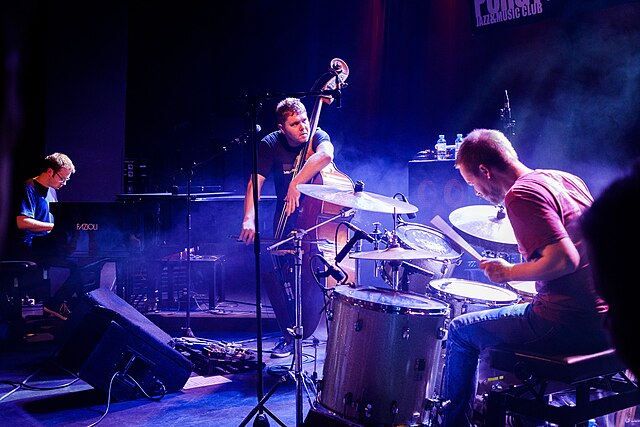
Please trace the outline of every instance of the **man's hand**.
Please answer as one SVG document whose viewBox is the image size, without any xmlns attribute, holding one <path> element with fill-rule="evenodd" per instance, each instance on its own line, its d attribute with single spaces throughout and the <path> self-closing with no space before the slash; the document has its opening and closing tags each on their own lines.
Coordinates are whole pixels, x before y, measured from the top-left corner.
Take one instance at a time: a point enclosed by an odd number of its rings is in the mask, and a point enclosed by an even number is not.
<svg viewBox="0 0 640 427">
<path fill-rule="evenodd" d="M 255 224 L 253 220 L 245 220 L 242 225 L 242 229 L 240 234 L 239 239 L 246 244 L 250 244 L 254 241 L 255 235 Z"/>
<path fill-rule="evenodd" d="M 501 258 L 497 258 L 483 259 L 480 263 L 479 267 L 490 280 L 495 283 L 505 283 L 512 280 L 511 271 L 514 265 Z"/>
<path fill-rule="evenodd" d="M 285 197 L 285 212 L 287 216 L 290 216 L 299 206 L 301 194 L 296 187 L 297 184 L 293 181 L 289 185 L 287 194 Z"/>
</svg>

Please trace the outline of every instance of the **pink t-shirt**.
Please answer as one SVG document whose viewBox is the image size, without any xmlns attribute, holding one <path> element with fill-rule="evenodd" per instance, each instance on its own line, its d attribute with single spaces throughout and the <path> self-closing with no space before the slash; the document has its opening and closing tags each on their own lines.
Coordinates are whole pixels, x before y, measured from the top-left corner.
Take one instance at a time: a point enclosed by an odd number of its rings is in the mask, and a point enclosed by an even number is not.
<svg viewBox="0 0 640 427">
<path fill-rule="evenodd" d="M 575 272 L 549 281 L 537 281 L 536 286 L 537 293 L 533 300 L 533 309 L 535 313 L 545 318 L 563 323 L 574 323 L 599 318 L 607 309 L 605 302 L 596 294 L 586 251 L 586 246 L 581 233 L 579 219 L 582 214 L 593 202 L 593 198 L 584 182 L 576 176 L 565 172 L 553 170 L 535 170 L 518 178 L 505 196 L 505 207 L 517 240 L 520 252 L 527 261 L 534 260 L 540 256 L 539 250 L 568 236 L 573 242 L 581 256 L 580 265 Z"/>
</svg>

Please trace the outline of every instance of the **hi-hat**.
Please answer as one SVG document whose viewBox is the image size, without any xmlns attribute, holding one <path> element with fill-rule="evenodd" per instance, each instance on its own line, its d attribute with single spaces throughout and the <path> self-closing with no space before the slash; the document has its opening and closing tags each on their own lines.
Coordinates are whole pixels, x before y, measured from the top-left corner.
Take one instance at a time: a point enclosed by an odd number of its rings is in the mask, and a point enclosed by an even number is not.
<svg viewBox="0 0 640 427">
<path fill-rule="evenodd" d="M 427 259 L 435 258 L 434 254 L 424 251 L 408 249 L 405 249 L 399 246 L 391 246 L 383 250 L 378 250 L 363 252 L 355 252 L 350 254 L 350 258 L 372 260 L 382 260 L 386 261 L 397 260 L 402 261 L 406 260 Z"/>
<path fill-rule="evenodd" d="M 314 184 L 298 184 L 297 188 L 301 193 L 314 198 L 340 206 L 361 210 L 383 213 L 388 213 L 405 214 L 414 213 L 418 211 L 417 207 L 401 200 L 372 193 L 350 189 L 338 188 L 324 185 Z"/>
<path fill-rule="evenodd" d="M 449 219 L 452 225 L 460 231 L 481 241 L 501 245 L 513 246 L 517 244 L 513 229 L 506 214 L 501 207 L 490 205 L 473 205 L 459 208 L 455 210 L 449 215 Z"/>
</svg>

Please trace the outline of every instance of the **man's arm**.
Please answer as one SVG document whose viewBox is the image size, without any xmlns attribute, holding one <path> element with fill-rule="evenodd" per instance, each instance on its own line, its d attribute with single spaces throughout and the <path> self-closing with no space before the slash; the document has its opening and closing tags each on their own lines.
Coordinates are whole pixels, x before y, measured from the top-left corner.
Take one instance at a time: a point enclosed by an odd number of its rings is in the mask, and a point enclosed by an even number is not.
<svg viewBox="0 0 640 427">
<path fill-rule="evenodd" d="M 27 231 L 36 232 L 49 232 L 53 229 L 54 225 L 53 223 L 40 221 L 23 215 L 16 216 L 16 224 L 18 229 Z"/>
<path fill-rule="evenodd" d="M 291 215 L 299 205 L 300 197 L 300 193 L 295 186 L 309 182 L 319 172 L 333 161 L 334 153 L 334 149 L 333 144 L 329 141 L 324 141 L 318 145 L 316 152 L 307 159 L 302 168 L 292 180 L 288 188 L 287 194 L 285 198 L 286 203 L 285 208 L 286 215 Z"/>
<path fill-rule="evenodd" d="M 579 265 L 580 261 L 580 254 L 570 238 L 566 237 L 556 242 L 548 245 L 542 248 L 540 252 L 541 256 L 533 261 L 517 264 L 511 264 L 501 258 L 489 259 L 481 261 L 480 266 L 490 280 L 496 283 L 503 283 L 511 281 L 527 281 L 534 280 L 549 281 L 574 272 Z"/>
<path fill-rule="evenodd" d="M 244 243 L 249 244 L 254 241 L 256 229 L 255 222 L 255 214 L 253 194 L 253 180 L 249 179 L 244 200 L 244 215 L 241 232 L 239 237 Z M 258 200 L 260 196 L 262 187 L 265 181 L 265 177 L 257 173 L 257 184 Z"/>
</svg>

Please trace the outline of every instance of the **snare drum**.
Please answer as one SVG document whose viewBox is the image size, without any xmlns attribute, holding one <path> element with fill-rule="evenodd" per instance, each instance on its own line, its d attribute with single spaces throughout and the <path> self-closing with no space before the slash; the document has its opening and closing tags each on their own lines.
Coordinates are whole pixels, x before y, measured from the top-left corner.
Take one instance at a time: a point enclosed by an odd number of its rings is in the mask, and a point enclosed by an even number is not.
<svg viewBox="0 0 640 427">
<path fill-rule="evenodd" d="M 321 405 L 345 418 L 371 425 L 402 425 L 415 423 L 414 413 L 424 415 L 424 400 L 434 395 L 442 344 L 445 333 L 444 324 L 450 308 L 445 302 L 425 296 L 372 287 L 354 288 L 341 285 L 334 288 L 327 314 L 329 326 L 323 377 L 318 398 Z"/>
<path fill-rule="evenodd" d="M 400 278 L 408 273 L 408 291 L 424 295 L 427 291 L 429 282 L 433 279 L 447 278 L 452 276 L 455 267 L 461 263 L 462 251 L 448 237 L 436 229 L 421 224 L 409 223 L 402 223 L 397 226 L 396 233 L 399 243 L 403 248 L 417 250 L 430 253 L 433 257 L 426 259 L 409 260 L 407 262 L 418 267 L 417 271 L 406 270 L 402 265 L 397 269 Z M 381 276 L 389 285 L 393 284 L 393 265 L 388 261 L 381 266 Z"/>
<path fill-rule="evenodd" d="M 432 280 L 429 284 L 432 293 L 437 297 L 445 301 L 451 305 L 451 319 L 465 313 L 514 304 L 518 302 L 518 296 L 514 291 L 494 285 L 454 278 L 455 279 L 444 279 Z"/>
</svg>

